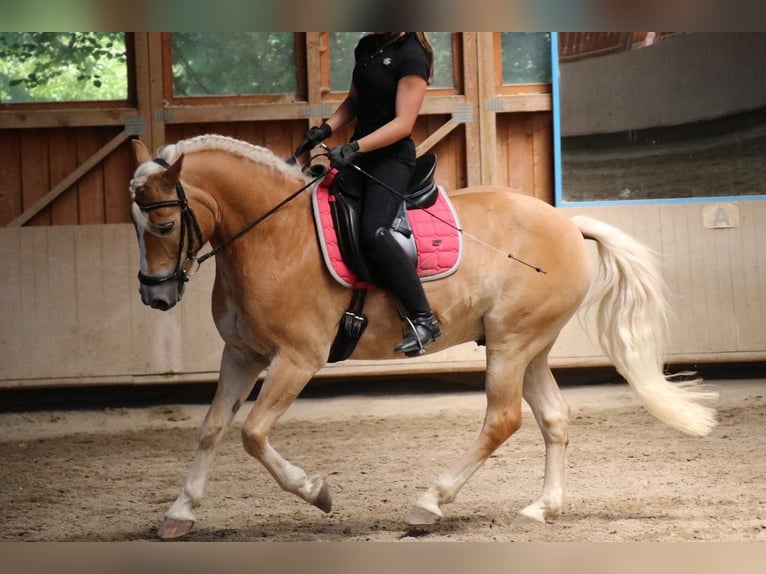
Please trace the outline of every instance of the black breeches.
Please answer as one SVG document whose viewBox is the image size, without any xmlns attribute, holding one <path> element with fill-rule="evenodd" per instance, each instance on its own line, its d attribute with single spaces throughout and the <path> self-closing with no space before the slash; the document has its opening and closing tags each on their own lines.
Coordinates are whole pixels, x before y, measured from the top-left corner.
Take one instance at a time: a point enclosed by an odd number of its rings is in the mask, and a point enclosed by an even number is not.
<svg viewBox="0 0 766 574">
<path fill-rule="evenodd" d="M 389 234 L 389 229 L 394 220 L 403 200 L 382 185 L 363 175 L 358 181 L 364 190 L 361 223 L 361 232 L 362 246 L 373 266 L 376 282 L 396 295 L 410 313 L 429 314 L 431 310 L 416 271 L 414 267 L 400 245 Z M 388 160 L 367 163 L 359 161 L 361 168 L 399 193 L 404 194 L 414 169 L 414 162 L 411 166 L 402 161 Z"/>
<path fill-rule="evenodd" d="M 364 250 L 367 254 L 372 255 L 375 249 L 375 232 L 382 227 L 387 228 L 391 226 L 403 200 L 378 183 L 362 175 L 360 182 L 363 189 L 363 198 L 361 222 L 361 237 Z M 382 182 L 401 194 L 405 192 L 415 166 L 410 166 L 400 161 L 390 160 L 381 161 L 369 166 L 362 166 L 360 161 L 360 167 Z"/>
</svg>

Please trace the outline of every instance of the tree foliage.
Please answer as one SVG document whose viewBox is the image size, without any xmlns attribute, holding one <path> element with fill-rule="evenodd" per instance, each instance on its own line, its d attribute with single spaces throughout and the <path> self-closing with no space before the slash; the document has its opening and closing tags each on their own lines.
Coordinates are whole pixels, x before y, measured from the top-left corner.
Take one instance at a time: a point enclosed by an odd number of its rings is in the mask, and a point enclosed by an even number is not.
<svg viewBox="0 0 766 574">
<path fill-rule="evenodd" d="M 295 54 L 295 38 L 292 32 L 241 32 L 219 33 L 177 32 L 172 35 L 173 92 L 175 96 L 188 96 L 295 93 L 297 89 L 297 72 Z"/>
<path fill-rule="evenodd" d="M 124 33 L 90 32 L 2 32 L 0 36 L 0 102 L 11 102 L 97 100 L 127 99 L 127 58 Z"/>
<path fill-rule="evenodd" d="M 1 32 L 0 37 L 0 103 L 128 99 L 125 33 L 103 32 Z M 179 32 L 172 34 L 171 50 L 173 94 L 181 97 L 217 95 L 295 94 L 298 86 L 295 34 L 291 32 L 241 32 L 219 33 Z M 550 33 L 503 33 L 503 70 L 505 83 L 550 82 Z M 330 84 L 333 91 L 346 91 L 350 85 L 354 48 L 363 32 L 330 32 Z M 454 87 L 452 40 L 451 32 L 430 32 L 429 36 L 434 49 L 434 79 L 432 87 Z"/>
<path fill-rule="evenodd" d="M 354 55 L 354 49 L 359 39 L 367 33 L 364 32 L 339 32 L 330 34 L 331 86 L 332 91 L 344 91 L 349 88 L 353 69 Z M 439 88 L 450 88 L 454 86 L 452 32 L 429 32 L 428 36 L 434 51 L 434 74 L 432 87 Z"/>
</svg>

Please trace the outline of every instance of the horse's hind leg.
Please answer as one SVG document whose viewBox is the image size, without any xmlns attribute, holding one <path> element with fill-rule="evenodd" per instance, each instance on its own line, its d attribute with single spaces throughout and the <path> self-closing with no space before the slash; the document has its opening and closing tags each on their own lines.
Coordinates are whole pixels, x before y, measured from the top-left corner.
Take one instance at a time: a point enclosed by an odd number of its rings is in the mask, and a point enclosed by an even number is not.
<svg viewBox="0 0 766 574">
<path fill-rule="evenodd" d="M 215 395 L 200 429 L 198 448 L 177 498 L 166 514 L 158 535 L 163 538 L 174 538 L 185 534 L 192 528 L 195 519 L 191 509 L 200 504 L 214 456 L 216 448 L 236 413 L 253 388 L 258 374 L 262 371 L 266 363 L 226 345 L 223 352 L 219 380 Z"/>
<path fill-rule="evenodd" d="M 267 376 L 257 399 L 244 424 L 242 437 L 245 450 L 262 463 L 283 490 L 296 495 L 325 512 L 330 512 L 332 503 L 329 489 L 321 476 L 308 477 L 305 472 L 285 459 L 273 448 L 268 439 L 269 434 L 275 423 L 294 401 L 318 368 L 300 367 L 282 355 L 278 355 L 269 365 Z"/>
<path fill-rule="evenodd" d="M 562 395 L 548 365 L 548 348 L 537 356 L 530 364 L 525 372 L 523 395 L 532 410 L 543 435 L 546 449 L 544 483 L 542 493 L 538 499 L 520 511 L 520 515 L 537 522 L 545 522 L 557 518 L 562 511 L 564 495 L 566 471 L 566 453 L 568 441 L 569 407 Z"/>
<path fill-rule="evenodd" d="M 480 434 L 464 455 L 447 470 L 439 476 L 437 480 L 418 500 L 411 510 L 407 520 L 410 525 L 422 525 L 436 523 L 442 516 L 441 505 L 452 502 L 459 491 L 494 451 L 521 426 L 522 377 L 526 363 L 518 357 L 515 347 L 512 352 L 505 350 L 493 351 L 488 347 L 486 380 L 487 410 Z"/>
</svg>

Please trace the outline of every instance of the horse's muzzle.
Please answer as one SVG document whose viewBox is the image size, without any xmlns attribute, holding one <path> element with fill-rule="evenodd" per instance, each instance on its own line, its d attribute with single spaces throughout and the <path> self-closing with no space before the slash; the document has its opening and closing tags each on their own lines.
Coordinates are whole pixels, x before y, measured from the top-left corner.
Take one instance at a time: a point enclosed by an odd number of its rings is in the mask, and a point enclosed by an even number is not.
<svg viewBox="0 0 766 574">
<path fill-rule="evenodd" d="M 141 285 L 139 289 L 142 302 L 151 308 L 163 311 L 167 311 L 172 308 L 180 301 L 183 291 L 183 287 L 179 287 L 177 282 L 171 281 L 163 284 L 151 286 Z"/>
</svg>

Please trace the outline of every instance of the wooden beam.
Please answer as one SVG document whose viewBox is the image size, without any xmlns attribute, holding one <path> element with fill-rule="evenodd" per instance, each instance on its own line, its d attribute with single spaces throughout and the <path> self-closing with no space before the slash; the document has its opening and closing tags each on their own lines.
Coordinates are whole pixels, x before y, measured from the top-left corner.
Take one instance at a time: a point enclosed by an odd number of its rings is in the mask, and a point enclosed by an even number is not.
<svg viewBox="0 0 766 574">
<path fill-rule="evenodd" d="M 124 126 L 124 116 L 137 113 L 135 108 L 122 106 L 116 107 L 109 107 L 105 106 L 97 109 L 88 109 L 76 108 L 43 110 L 21 109 L 10 111 L 0 111 L 0 129 L 62 128 L 77 127 L 106 126 L 113 125 Z"/>
<path fill-rule="evenodd" d="M 325 56 L 328 49 L 328 32 L 306 32 L 306 68 L 308 84 L 308 108 L 312 110 L 320 108 L 322 101 L 323 82 L 329 83 L 329 63 L 325 64 L 326 57 Z M 325 118 L 310 114 L 307 118 L 307 126 L 319 125 Z M 332 106 L 333 112 L 336 106 Z M 326 66 L 327 70 L 323 70 Z"/>
<path fill-rule="evenodd" d="M 425 153 L 450 133 L 451 133 L 460 123 L 449 120 L 420 143 L 416 148 L 416 155 L 420 156 Z"/>
<path fill-rule="evenodd" d="M 111 140 L 44 196 L 36 202 L 28 209 L 15 219 L 8 223 L 7 227 L 19 227 L 23 225 L 35 216 L 65 191 L 70 188 L 74 184 L 120 145 L 129 138 L 129 134 L 124 130 Z"/>
<path fill-rule="evenodd" d="M 152 132 L 150 70 L 150 44 L 149 33 L 145 32 L 134 32 L 134 45 L 135 59 L 134 64 L 136 80 L 136 92 L 137 114 L 141 117 L 143 124 L 143 133 L 138 134 L 141 139 L 148 149 L 155 149 L 151 138 Z"/>
<path fill-rule="evenodd" d="M 465 144 L 466 184 L 471 187 L 482 183 L 481 161 L 482 151 L 480 137 L 480 114 L 476 112 L 477 103 L 481 101 L 479 93 L 478 46 L 478 32 L 463 32 L 463 56 L 464 60 L 463 69 L 464 77 L 463 81 L 466 103 L 473 103 L 473 121 L 465 124 Z"/>
<path fill-rule="evenodd" d="M 150 106 L 151 119 L 149 136 L 145 141 L 152 142 L 148 149 L 153 150 L 165 144 L 165 109 L 163 63 L 163 49 L 170 50 L 171 46 L 170 37 L 158 32 L 151 32 L 148 37 L 148 62 Z M 169 52 L 166 57 L 170 60 Z"/>
</svg>

